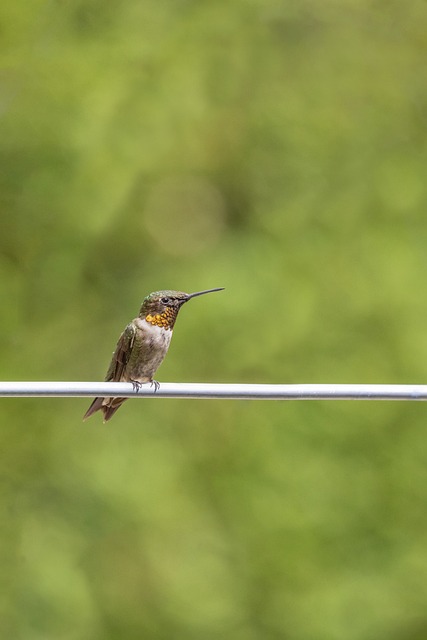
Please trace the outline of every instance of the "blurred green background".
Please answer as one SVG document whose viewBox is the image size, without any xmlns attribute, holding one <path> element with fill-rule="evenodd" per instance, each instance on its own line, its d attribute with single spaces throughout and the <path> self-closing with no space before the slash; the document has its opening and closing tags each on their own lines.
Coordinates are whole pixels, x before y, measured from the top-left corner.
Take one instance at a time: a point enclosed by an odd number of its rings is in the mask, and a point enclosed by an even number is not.
<svg viewBox="0 0 427 640">
<path fill-rule="evenodd" d="M 0 206 L 1 378 L 5 380 L 102 380 L 119 334 L 149 291 L 167 288 L 189 291 L 222 286 L 226 291 L 193 301 L 180 313 L 171 349 L 156 378 L 161 381 L 291 383 L 423 383 L 427 381 L 426 209 L 427 199 L 427 6 L 424 1 L 366 0 L 205 0 L 51 0 L 5 1 L 0 6 Z M 280 402 L 137 400 L 127 402 L 107 426 L 99 414 L 81 423 L 90 399 L 4 399 L 0 401 L 0 636 L 19 640 L 154 639 L 424 640 L 427 636 L 427 407 L 424 403 Z"/>
</svg>

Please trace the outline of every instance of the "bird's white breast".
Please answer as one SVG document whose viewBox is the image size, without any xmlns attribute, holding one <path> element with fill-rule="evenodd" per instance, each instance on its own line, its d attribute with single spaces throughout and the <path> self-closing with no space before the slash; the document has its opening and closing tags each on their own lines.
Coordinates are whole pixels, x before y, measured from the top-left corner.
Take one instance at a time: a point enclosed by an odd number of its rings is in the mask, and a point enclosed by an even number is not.
<svg viewBox="0 0 427 640">
<path fill-rule="evenodd" d="M 143 332 L 144 338 L 144 342 L 148 342 L 157 347 L 164 348 L 166 351 L 168 348 L 171 340 L 172 334 L 172 330 L 157 326 L 152 324 L 141 318 L 137 318 L 135 322 L 138 328 Z"/>
</svg>

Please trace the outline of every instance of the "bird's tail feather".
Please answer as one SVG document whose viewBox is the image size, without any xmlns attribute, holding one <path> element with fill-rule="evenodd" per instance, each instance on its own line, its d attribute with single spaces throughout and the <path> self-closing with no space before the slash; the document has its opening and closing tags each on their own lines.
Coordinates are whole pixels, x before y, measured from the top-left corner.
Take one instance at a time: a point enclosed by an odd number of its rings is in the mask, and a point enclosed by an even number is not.
<svg viewBox="0 0 427 640">
<path fill-rule="evenodd" d="M 102 397 L 98 397 L 93 400 L 93 401 L 84 415 L 83 420 L 84 421 L 87 419 L 94 413 L 101 409 L 104 398 Z"/>
<path fill-rule="evenodd" d="M 111 398 L 110 403 L 102 405 L 102 410 L 104 414 L 104 423 L 107 422 L 127 399 L 128 398 Z"/>
<path fill-rule="evenodd" d="M 114 414 L 127 398 L 115 398 L 117 397 L 110 398 L 99 397 L 95 398 L 86 412 L 83 418 L 84 421 L 90 417 L 91 415 L 99 410 L 102 410 L 104 417 L 104 423 L 108 421 Z"/>
</svg>

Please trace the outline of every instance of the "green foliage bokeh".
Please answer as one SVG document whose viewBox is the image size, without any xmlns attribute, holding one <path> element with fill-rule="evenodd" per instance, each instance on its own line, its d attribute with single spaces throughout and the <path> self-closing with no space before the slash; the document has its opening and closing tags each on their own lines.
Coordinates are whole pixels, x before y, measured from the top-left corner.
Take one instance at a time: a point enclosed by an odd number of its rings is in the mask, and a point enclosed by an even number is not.
<svg viewBox="0 0 427 640">
<path fill-rule="evenodd" d="M 0 8 L 0 211 L 1 377 L 5 380 L 102 380 L 118 335 L 148 292 L 164 288 L 191 291 L 224 285 L 226 291 L 192 301 L 180 314 L 170 352 L 157 377 L 159 381 L 424 383 L 426 379 L 427 343 L 426 249 L 427 159 L 425 58 L 427 47 L 427 7 L 425 2 L 305 0 L 215 0 L 6 2 Z M 420 640 L 427 636 L 427 443 L 425 403 L 230 402 L 220 401 L 136 400 L 127 402 L 106 426 L 97 414 L 85 425 L 80 420 L 89 402 L 82 399 L 2 399 L 0 405 L 1 462 L 0 467 L 0 637 L 22 640 L 175 639 Z"/>
</svg>

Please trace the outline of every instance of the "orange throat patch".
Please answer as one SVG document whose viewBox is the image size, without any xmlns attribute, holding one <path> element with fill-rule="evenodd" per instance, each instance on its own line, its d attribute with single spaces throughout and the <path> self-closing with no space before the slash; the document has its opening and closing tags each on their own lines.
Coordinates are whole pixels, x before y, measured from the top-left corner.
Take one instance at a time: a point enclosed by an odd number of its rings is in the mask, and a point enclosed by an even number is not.
<svg viewBox="0 0 427 640">
<path fill-rule="evenodd" d="M 145 320 L 152 325 L 166 329 L 172 330 L 177 316 L 178 310 L 169 308 L 167 308 L 162 314 L 158 314 L 154 315 L 149 314 L 145 316 Z"/>
</svg>

